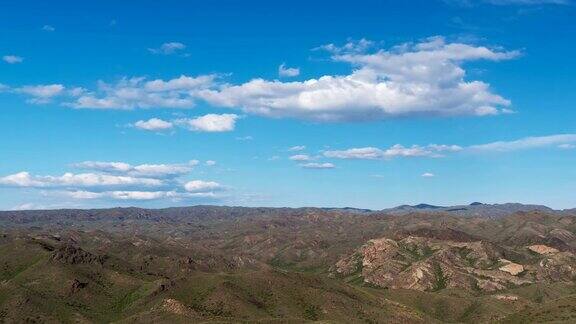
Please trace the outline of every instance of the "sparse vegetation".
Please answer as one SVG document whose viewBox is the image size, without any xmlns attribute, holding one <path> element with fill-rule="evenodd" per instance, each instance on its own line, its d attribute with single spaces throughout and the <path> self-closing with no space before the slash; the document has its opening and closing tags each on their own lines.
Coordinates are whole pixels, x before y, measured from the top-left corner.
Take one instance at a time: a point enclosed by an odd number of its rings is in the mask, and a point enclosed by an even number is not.
<svg viewBox="0 0 576 324">
<path fill-rule="evenodd" d="M 523 246 L 541 239 L 556 228 L 568 231 L 576 230 L 576 221 L 567 216 L 524 214 L 495 219 L 454 217 L 449 215 L 405 215 L 394 217 L 378 214 L 366 215 L 335 210 L 309 209 L 263 210 L 196 207 L 188 209 L 151 212 L 129 209 L 67 213 L 15 212 L 0 214 L 0 221 L 4 225 L 0 240 L 0 322 L 71 322 L 78 321 L 101 322 L 240 322 L 275 321 L 298 322 L 312 321 L 342 323 L 362 321 L 367 323 L 482 322 L 502 321 L 508 323 L 543 321 L 572 322 L 576 317 L 576 286 L 571 273 L 561 266 L 574 259 L 569 251 L 558 255 L 534 255 Z M 500 271 L 499 267 L 508 263 L 501 258 L 525 264 L 524 271 L 514 276 Z M 535 275 L 539 262 L 544 259 L 559 265 Z M 576 241 L 555 242 L 576 248 Z M 486 285 L 499 284 L 496 291 L 486 290 Z M 531 218 L 532 222 L 517 222 L 518 217 Z M 425 229 L 413 230 L 421 224 L 427 224 Z M 523 234 L 521 244 L 517 236 Z"/>
</svg>

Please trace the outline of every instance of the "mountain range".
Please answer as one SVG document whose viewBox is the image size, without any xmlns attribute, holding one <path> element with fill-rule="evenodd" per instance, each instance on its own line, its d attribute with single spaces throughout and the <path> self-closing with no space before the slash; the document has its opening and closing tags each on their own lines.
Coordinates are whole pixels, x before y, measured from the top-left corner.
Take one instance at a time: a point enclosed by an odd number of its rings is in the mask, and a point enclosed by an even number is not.
<svg viewBox="0 0 576 324">
<path fill-rule="evenodd" d="M 376 211 L 351 208 L 260 208 L 203 206 L 158 209 L 124 208 L 82 210 L 0 211 L 0 322 L 15 323 L 23 322 L 56 323 L 64 322 L 171 323 L 209 322 L 228 323 L 294 323 L 311 322 L 334 323 L 408 323 L 485 322 L 520 323 L 548 321 L 570 323 L 576 319 L 576 212 L 568 210 L 558 211 L 542 206 L 514 204 L 493 205 L 475 203 L 465 206 L 443 207 L 423 204 Z"/>
</svg>

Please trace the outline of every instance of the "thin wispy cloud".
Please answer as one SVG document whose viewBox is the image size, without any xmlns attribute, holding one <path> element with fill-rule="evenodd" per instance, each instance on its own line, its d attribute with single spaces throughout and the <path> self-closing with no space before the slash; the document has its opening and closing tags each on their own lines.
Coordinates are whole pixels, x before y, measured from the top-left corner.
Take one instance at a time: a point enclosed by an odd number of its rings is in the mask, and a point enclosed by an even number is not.
<svg viewBox="0 0 576 324">
<path fill-rule="evenodd" d="M 551 148 L 567 149 L 576 148 L 576 134 L 559 134 L 555 135 L 526 137 L 521 139 L 509 141 L 499 141 L 482 144 L 466 146 L 438 144 L 432 144 L 424 146 L 417 145 L 405 146 L 398 144 L 392 146 L 386 149 L 382 149 L 374 147 L 365 147 L 351 148 L 343 150 L 331 150 L 322 152 L 325 158 L 343 159 L 372 160 L 388 160 L 396 158 L 440 158 L 451 154 L 460 153 L 488 153 L 509 152 L 525 150 Z"/>
<path fill-rule="evenodd" d="M 15 64 L 22 63 L 24 60 L 24 58 L 20 56 L 12 55 L 4 55 L 2 58 L 3 61 L 9 64 Z"/>
<path fill-rule="evenodd" d="M 163 43 L 163 44 L 156 48 L 150 48 L 148 49 L 150 53 L 157 54 L 168 55 L 179 54 L 186 49 L 186 45 L 182 43 L 178 42 L 166 42 L 168 43 Z"/>
<path fill-rule="evenodd" d="M 373 147 L 354 148 L 343 150 L 334 150 L 322 152 L 324 156 L 329 158 L 348 159 L 363 159 L 367 160 L 390 159 L 398 157 L 442 157 L 444 153 L 461 151 L 463 148 L 456 145 L 439 145 L 433 144 L 426 146 L 415 145 L 408 147 L 398 144 L 386 149 L 381 149 Z"/>
<path fill-rule="evenodd" d="M 507 152 L 532 149 L 551 147 L 563 145 L 572 145 L 576 144 L 576 134 L 560 134 L 558 135 L 527 137 L 522 139 L 510 141 L 500 141 L 484 144 L 470 146 L 468 149 L 472 151 L 481 152 Z"/>
<path fill-rule="evenodd" d="M 300 164 L 300 168 L 301 167 L 305 169 L 331 169 L 335 168 L 335 165 L 331 163 L 325 162 L 327 163 L 323 163 L 309 162 L 311 163 L 306 163 Z"/>
<path fill-rule="evenodd" d="M 302 145 L 296 145 L 298 146 L 293 146 L 288 149 L 288 151 L 295 152 L 302 151 L 306 149 L 306 146 Z"/>
</svg>

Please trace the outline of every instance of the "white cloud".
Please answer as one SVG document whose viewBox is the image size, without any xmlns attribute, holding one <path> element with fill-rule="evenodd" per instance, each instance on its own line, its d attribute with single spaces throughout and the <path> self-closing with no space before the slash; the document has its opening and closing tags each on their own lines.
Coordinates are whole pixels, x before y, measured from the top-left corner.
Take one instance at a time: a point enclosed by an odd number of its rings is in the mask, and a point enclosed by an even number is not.
<svg viewBox="0 0 576 324">
<path fill-rule="evenodd" d="M 60 84 L 50 84 L 48 85 L 30 85 L 21 87 L 16 89 L 15 91 L 21 93 L 26 94 L 32 97 L 28 102 L 39 104 L 46 103 L 50 101 L 54 97 L 64 94 L 65 90 L 64 86 Z"/>
<path fill-rule="evenodd" d="M 191 171 L 192 167 L 198 164 L 198 160 L 192 160 L 185 164 L 143 164 L 134 166 L 123 162 L 109 162 L 87 161 L 73 165 L 73 166 L 94 171 L 89 173 L 66 173 L 61 176 L 42 176 L 32 175 L 28 172 L 21 172 L 0 178 L 0 186 L 41 189 L 40 193 L 44 196 L 55 195 L 60 198 L 64 197 L 76 200 L 150 200 L 167 199 L 173 201 L 196 199 L 221 199 L 226 196 L 220 193 L 228 188 L 216 182 L 196 180 L 183 183 L 179 178 Z M 208 166 L 215 161 L 207 161 Z"/>
<path fill-rule="evenodd" d="M 301 164 L 299 165 L 303 168 L 310 169 L 331 169 L 335 168 L 335 165 L 331 163 L 316 163 L 310 162 L 312 163 L 307 163 Z"/>
<path fill-rule="evenodd" d="M 177 176 L 189 173 L 194 165 L 179 165 L 157 164 L 143 164 L 141 165 L 134 166 L 133 171 L 129 172 L 129 174 L 145 177 L 160 178 L 173 176 Z"/>
<path fill-rule="evenodd" d="M 142 120 L 138 121 L 134 124 L 135 127 L 143 130 L 154 131 L 158 131 L 167 130 L 173 128 L 173 123 L 157 118 L 152 118 L 146 121 Z"/>
<path fill-rule="evenodd" d="M 12 64 L 22 63 L 24 59 L 22 57 L 14 55 L 6 55 L 1 58 L 7 63 Z"/>
<path fill-rule="evenodd" d="M 166 81 L 159 79 L 154 80 L 145 82 L 138 82 L 133 86 L 138 87 L 139 85 L 143 85 L 144 89 L 151 92 L 174 91 L 193 91 L 193 90 L 206 88 L 213 85 L 217 76 L 212 74 L 213 75 L 206 75 L 195 77 L 190 77 L 183 75 L 177 78 Z"/>
<path fill-rule="evenodd" d="M 111 162 L 89 161 L 86 161 L 72 165 L 77 168 L 84 169 L 100 171 L 105 172 L 126 173 L 133 170 L 133 166 L 127 163 L 121 162 Z"/>
<path fill-rule="evenodd" d="M 298 154 L 296 155 L 290 156 L 289 159 L 293 161 L 309 161 L 313 159 L 308 155 L 306 154 Z"/>
<path fill-rule="evenodd" d="M 194 167 L 200 162 L 196 160 L 192 160 L 185 164 L 143 164 L 134 166 L 123 162 L 112 162 L 90 161 L 86 161 L 72 165 L 77 168 L 109 173 L 124 174 L 134 177 L 165 178 L 175 177 L 190 173 Z"/>
<path fill-rule="evenodd" d="M 157 54 L 169 55 L 181 52 L 183 50 L 186 48 L 186 45 L 182 43 L 178 42 L 166 42 L 168 43 L 163 43 L 160 47 L 156 48 L 151 48 L 147 49 L 152 53 Z"/>
<path fill-rule="evenodd" d="M 43 31 L 51 32 L 55 31 L 55 28 L 53 26 L 49 25 L 44 25 L 42 28 Z"/>
<path fill-rule="evenodd" d="M 81 208 L 83 207 L 79 205 L 74 203 L 68 202 L 60 202 L 62 203 L 46 204 L 26 203 L 20 204 L 16 206 L 13 207 L 12 210 L 38 210 L 59 209 L 66 209 L 74 208 L 76 209 Z"/>
<path fill-rule="evenodd" d="M 435 174 L 428 172 L 424 173 L 420 176 L 427 178 L 435 177 Z"/>
<path fill-rule="evenodd" d="M 36 206 L 36 204 L 32 203 L 24 203 L 13 207 L 12 210 L 30 210 L 37 209 Z"/>
<path fill-rule="evenodd" d="M 338 46 L 332 43 L 323 45 L 313 49 L 315 51 L 319 50 L 323 50 L 332 53 L 336 54 L 347 53 L 364 53 L 375 46 L 375 42 L 363 38 L 356 41 L 350 40 L 342 46 Z"/>
<path fill-rule="evenodd" d="M 216 75 L 203 75 L 196 77 L 183 76 L 166 81 L 160 79 L 148 81 L 144 78 L 124 78 L 114 84 L 108 84 L 100 81 L 97 92 L 90 92 L 78 97 L 75 101 L 65 104 L 76 108 L 101 109 L 123 109 L 146 108 L 189 108 L 194 107 L 196 93 L 201 90 L 215 86 Z"/>
<path fill-rule="evenodd" d="M 508 100 L 491 92 L 488 84 L 481 81 L 465 81 L 464 62 L 482 60 L 500 61 L 516 57 L 519 52 L 506 52 L 459 43 L 447 43 L 442 37 L 436 37 L 417 44 L 403 44 L 387 51 L 383 50 L 369 54 L 339 48 L 333 50 L 332 60 L 349 63 L 355 68 L 350 75 L 328 75 L 300 82 L 284 82 L 255 79 L 243 84 L 224 86 L 219 89 L 208 89 L 198 92 L 199 96 L 213 105 L 234 108 L 238 107 L 249 113 L 273 117 L 293 117 L 323 121 L 373 120 L 392 117 L 411 116 L 456 116 L 465 115 L 480 116 L 497 114 L 510 105 Z"/>
<path fill-rule="evenodd" d="M 114 84 L 99 83 L 97 90 L 88 91 L 63 104 L 78 108 L 117 109 L 152 108 L 190 108 L 202 100 L 214 106 L 240 109 L 248 113 L 277 118 L 288 117 L 320 121 L 359 121 L 411 116 L 483 116 L 510 112 L 510 101 L 491 91 L 489 83 L 466 79 L 465 63 L 482 60 L 496 61 L 509 60 L 519 55 L 518 51 L 508 51 L 456 42 L 451 43 L 439 36 L 417 43 L 409 43 L 369 52 L 376 44 L 366 40 L 348 43 L 341 47 L 331 44 L 320 47 L 329 52 L 333 61 L 350 64 L 351 72 L 343 75 L 325 75 L 303 81 L 286 82 L 257 78 L 241 84 L 217 82 L 218 75 L 182 76 L 169 80 L 155 80 L 149 81 L 144 78 L 125 78 Z"/>
<path fill-rule="evenodd" d="M 191 130 L 201 132 L 225 132 L 234 131 L 236 120 L 240 117 L 234 114 L 208 114 L 203 116 L 192 119 L 180 119 L 176 122 L 181 125 L 184 125 Z"/>
<path fill-rule="evenodd" d="M 294 152 L 298 151 L 302 151 L 306 149 L 306 146 L 300 145 L 296 146 L 294 146 L 289 148 L 288 151 L 292 151 Z"/>
<path fill-rule="evenodd" d="M 214 166 L 218 163 L 215 161 L 211 160 L 207 160 L 205 163 L 206 166 Z"/>
<path fill-rule="evenodd" d="M 576 149 L 576 144 L 562 144 L 558 145 L 558 148 L 563 149 L 569 150 L 572 149 Z"/>
<path fill-rule="evenodd" d="M 0 178 L 0 185 L 19 187 L 46 188 L 65 187 L 129 187 L 133 186 L 156 187 L 163 186 L 164 182 L 158 179 L 144 178 L 139 178 L 127 176 L 119 176 L 102 174 L 88 173 L 78 174 L 66 173 L 61 176 L 34 176 L 27 172 L 21 172 Z"/>
<path fill-rule="evenodd" d="M 236 137 L 236 140 L 241 141 L 249 141 L 253 140 L 253 136 L 247 135 L 249 136 Z"/>
<path fill-rule="evenodd" d="M 278 75 L 281 77 L 294 77 L 299 75 L 300 73 L 300 69 L 298 68 L 294 68 L 286 67 L 286 66 L 283 62 L 278 68 Z"/>
<path fill-rule="evenodd" d="M 426 157 L 435 158 L 444 157 L 446 154 L 460 152 L 480 153 L 485 152 L 509 152 L 523 150 L 545 148 L 549 148 L 569 149 L 576 148 L 576 134 L 556 134 L 556 135 L 528 137 L 512 141 L 499 141 L 485 144 L 473 145 L 464 147 L 456 145 L 442 145 L 432 144 L 425 146 L 414 145 L 409 147 L 397 144 L 387 149 L 382 149 L 374 147 L 370 147 L 352 148 L 344 150 L 332 150 L 323 152 L 324 157 L 330 158 L 343 159 L 378 160 L 384 160 L 401 157 Z"/>
<path fill-rule="evenodd" d="M 528 137 L 512 141 L 501 141 L 478 145 L 473 145 L 468 148 L 470 151 L 481 152 L 505 152 L 522 150 L 540 148 L 570 144 L 576 144 L 576 134 L 560 134 L 556 135 L 533 137 Z"/>
<path fill-rule="evenodd" d="M 101 199 L 124 200 L 129 200 L 138 201 L 147 200 L 170 199 L 175 201 L 184 199 L 197 198 L 217 198 L 216 194 L 213 192 L 209 192 L 189 193 L 173 191 L 108 191 L 102 192 L 80 191 L 68 191 L 63 194 L 73 199 L 86 200 Z"/>
<path fill-rule="evenodd" d="M 188 192 L 192 192 L 196 193 L 201 192 L 205 192 L 216 191 L 224 189 L 223 186 L 216 182 L 210 181 L 196 180 L 195 180 L 187 182 L 184 186 L 184 189 Z"/>
<path fill-rule="evenodd" d="M 369 160 L 388 159 L 399 157 L 443 157 L 442 152 L 454 152 L 461 151 L 462 147 L 454 145 L 439 145 L 433 144 L 425 146 L 414 145 L 410 147 L 405 147 L 399 144 L 397 144 L 385 150 L 373 147 L 353 148 L 345 150 L 340 150 L 326 151 L 323 153 L 325 157 L 343 159 L 365 159 Z"/>
<path fill-rule="evenodd" d="M 324 154 L 325 157 L 342 159 L 379 159 L 383 157 L 383 151 L 377 148 L 373 147 L 365 147 L 361 148 L 354 148 L 343 150 L 325 151 Z"/>
</svg>

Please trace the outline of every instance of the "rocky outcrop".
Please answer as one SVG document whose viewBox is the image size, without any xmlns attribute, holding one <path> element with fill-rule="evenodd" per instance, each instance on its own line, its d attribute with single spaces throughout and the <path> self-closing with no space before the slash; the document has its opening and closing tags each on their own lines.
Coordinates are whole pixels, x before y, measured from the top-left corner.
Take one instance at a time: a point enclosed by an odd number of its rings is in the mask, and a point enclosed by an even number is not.
<svg viewBox="0 0 576 324">
<path fill-rule="evenodd" d="M 76 264 L 98 264 L 102 265 L 106 259 L 106 257 L 93 254 L 84 250 L 79 247 L 69 244 L 67 244 L 55 250 L 51 257 L 51 261 L 57 262 L 75 265 Z"/>
<path fill-rule="evenodd" d="M 503 271 L 508 273 L 514 276 L 516 276 L 523 272 L 525 270 L 523 265 L 517 264 L 504 259 L 501 259 L 501 263 L 502 262 L 506 263 L 498 269 L 501 271 Z"/>
<path fill-rule="evenodd" d="M 538 245 L 534 245 L 528 246 L 528 249 L 536 253 L 541 254 L 552 254 L 557 253 L 560 251 L 554 248 L 550 247 L 549 247 L 545 245 L 537 244 Z"/>
<path fill-rule="evenodd" d="M 173 314 L 183 316 L 189 318 L 196 317 L 196 312 L 189 307 L 177 300 L 172 298 L 167 298 L 162 301 L 158 308 L 163 311 Z"/>
<path fill-rule="evenodd" d="M 433 231 L 422 230 L 410 232 L 414 234 L 429 235 L 432 237 L 412 236 L 397 236 L 393 239 L 386 237 L 370 240 L 355 252 L 339 260 L 331 269 L 332 276 L 357 280 L 362 280 L 364 283 L 394 289 L 410 289 L 424 291 L 435 291 L 447 288 L 456 288 L 468 290 L 496 291 L 504 289 L 512 285 L 519 285 L 541 281 L 555 282 L 560 280 L 570 281 L 576 276 L 574 255 L 569 252 L 563 252 L 544 246 L 531 246 L 530 250 L 538 251 L 545 257 L 538 262 L 530 262 L 523 264 L 517 261 L 510 261 L 507 256 L 518 257 L 518 253 L 484 241 L 471 241 L 470 236 L 449 232 L 440 234 Z"/>
<path fill-rule="evenodd" d="M 73 279 L 69 286 L 68 293 L 70 295 L 72 295 L 83 289 L 88 286 L 88 282 L 83 282 L 77 279 Z"/>
</svg>

